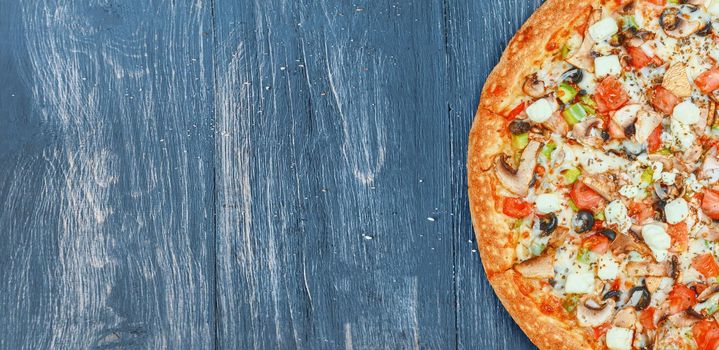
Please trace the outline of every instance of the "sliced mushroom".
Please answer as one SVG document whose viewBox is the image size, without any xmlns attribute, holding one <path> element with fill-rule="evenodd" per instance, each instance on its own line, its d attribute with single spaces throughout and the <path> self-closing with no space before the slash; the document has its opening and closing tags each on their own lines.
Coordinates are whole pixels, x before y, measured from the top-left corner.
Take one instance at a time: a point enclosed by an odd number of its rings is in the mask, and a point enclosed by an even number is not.
<svg viewBox="0 0 719 350">
<path fill-rule="evenodd" d="M 600 147 L 603 143 L 603 139 L 599 136 L 595 134 L 593 136 L 592 131 L 594 129 L 601 130 L 603 126 L 603 122 L 595 116 L 591 116 L 583 120 L 582 122 L 575 124 L 572 130 L 572 133 L 576 140 L 585 145 L 593 147 Z"/>
<path fill-rule="evenodd" d="M 539 80 L 537 73 L 535 73 L 527 76 L 523 85 L 523 91 L 528 95 L 535 98 L 540 98 L 546 96 L 547 92 L 545 85 L 543 81 Z"/>
<path fill-rule="evenodd" d="M 615 311 L 616 302 L 612 299 L 609 299 L 602 302 L 597 301 L 595 298 L 584 296 L 577 307 L 577 318 L 580 325 L 586 327 L 595 327 L 603 324 L 609 321 L 613 315 Z"/>
<path fill-rule="evenodd" d="M 628 306 L 617 312 L 612 322 L 613 325 L 617 327 L 628 328 L 634 328 L 637 321 L 637 313 L 634 307 Z"/>
<path fill-rule="evenodd" d="M 636 277 L 641 277 L 652 276 L 654 277 L 669 276 L 669 265 L 666 263 L 644 262 L 628 262 L 626 269 L 629 276 Z"/>
<path fill-rule="evenodd" d="M 702 293 L 697 296 L 697 301 L 700 302 L 704 302 L 718 293 L 719 293 L 719 285 L 715 285 L 713 286 L 705 289 Z"/>
<path fill-rule="evenodd" d="M 545 279 L 550 278 L 554 278 L 555 275 L 554 270 L 554 254 L 550 252 L 547 252 L 542 255 L 523 262 L 515 266 L 515 269 L 523 276 L 529 278 Z"/>
<path fill-rule="evenodd" d="M 660 17 L 660 23 L 662 28 L 668 36 L 679 39 L 681 38 L 685 38 L 699 31 L 705 27 L 706 23 L 696 16 L 689 16 L 699 9 L 694 5 L 686 4 L 678 7 L 667 7 L 662 13 Z"/>
<path fill-rule="evenodd" d="M 589 72 L 594 72 L 594 58 L 592 55 L 592 49 L 595 43 L 591 36 L 586 32 L 582 43 L 578 50 L 571 56 L 566 59 L 566 61 L 574 66 Z M 594 10 L 591 15 L 587 29 L 601 18 L 601 10 Z"/>
<path fill-rule="evenodd" d="M 688 77 L 686 64 L 682 63 L 675 63 L 669 67 L 664 76 L 662 86 L 663 87 L 671 92 L 678 97 L 684 98 L 691 96 L 692 91 L 692 87 Z"/>
<path fill-rule="evenodd" d="M 528 122 L 525 120 L 517 119 L 515 119 L 509 123 L 508 128 L 511 134 L 516 135 L 518 135 L 526 133 L 531 129 L 532 125 Z"/>
<path fill-rule="evenodd" d="M 634 138 L 637 142 L 641 144 L 645 144 L 649 137 L 660 124 L 662 120 L 662 116 L 655 112 L 649 108 L 643 108 L 638 114 L 636 121 L 635 128 L 635 133 Z"/>
<path fill-rule="evenodd" d="M 612 113 L 611 118 L 614 122 L 623 129 L 634 123 L 638 117 L 638 113 L 642 110 L 642 105 L 636 104 L 629 104 Z"/>
<path fill-rule="evenodd" d="M 507 155 L 499 156 L 496 163 L 496 172 L 499 179 L 506 188 L 514 194 L 525 197 L 528 193 L 530 182 L 532 181 L 537 161 L 537 155 L 542 146 L 542 143 L 532 140 L 525 148 L 521 156 L 518 168 L 515 171 L 507 162 Z"/>
</svg>

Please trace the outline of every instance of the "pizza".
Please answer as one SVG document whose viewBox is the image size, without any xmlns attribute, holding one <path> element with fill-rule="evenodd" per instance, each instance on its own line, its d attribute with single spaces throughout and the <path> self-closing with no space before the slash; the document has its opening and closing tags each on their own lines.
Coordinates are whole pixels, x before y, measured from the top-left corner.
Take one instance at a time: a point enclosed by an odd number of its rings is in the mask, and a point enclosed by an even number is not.
<svg viewBox="0 0 719 350">
<path fill-rule="evenodd" d="M 518 31 L 485 84 L 470 136 L 468 158 L 468 182 L 472 219 L 485 272 L 501 302 L 530 339 L 541 349 L 719 349 L 719 120 L 716 107 L 719 100 L 719 0 L 548 0 Z"/>
</svg>

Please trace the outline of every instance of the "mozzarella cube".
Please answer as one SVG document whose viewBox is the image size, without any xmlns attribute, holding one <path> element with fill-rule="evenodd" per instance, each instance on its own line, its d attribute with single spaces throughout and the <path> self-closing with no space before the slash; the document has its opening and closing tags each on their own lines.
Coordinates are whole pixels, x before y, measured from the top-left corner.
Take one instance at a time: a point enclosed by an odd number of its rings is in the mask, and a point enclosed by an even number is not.
<svg viewBox="0 0 719 350">
<path fill-rule="evenodd" d="M 670 124 L 671 128 L 671 134 L 674 139 L 676 146 L 682 150 L 685 150 L 691 147 L 694 143 L 696 139 L 696 135 L 692 129 L 691 125 L 683 123 L 676 119 L 672 119 Z"/>
<path fill-rule="evenodd" d="M 592 293 L 594 289 L 594 283 L 595 277 L 593 272 L 585 270 L 575 270 L 568 274 L 565 286 L 565 293 L 572 294 L 585 294 Z"/>
<path fill-rule="evenodd" d="M 686 200 L 680 197 L 671 201 L 666 204 L 664 209 L 667 223 L 674 225 L 679 223 L 685 220 L 689 214 L 689 209 Z"/>
<path fill-rule="evenodd" d="M 668 256 L 668 250 L 671 246 L 671 239 L 664 228 L 664 227 L 656 223 L 651 223 L 643 226 L 642 229 L 642 236 L 654 255 L 657 262 L 665 262 Z"/>
<path fill-rule="evenodd" d="M 535 201 L 536 208 L 538 213 L 543 214 L 547 214 L 560 211 L 562 208 L 560 195 L 553 193 L 547 193 L 538 195 Z"/>
<path fill-rule="evenodd" d="M 536 123 L 542 123 L 546 121 L 551 117 L 554 112 L 554 106 L 545 98 L 536 101 L 526 108 L 526 112 L 530 120 Z"/>
<path fill-rule="evenodd" d="M 610 253 L 604 255 L 599 259 L 598 268 L 597 274 L 600 279 L 605 280 L 614 280 L 617 276 L 619 272 L 619 266 Z"/>
<path fill-rule="evenodd" d="M 630 329 L 619 327 L 613 327 L 606 333 L 606 343 L 607 347 L 611 350 L 631 350 L 634 335 L 634 331 Z"/>
<path fill-rule="evenodd" d="M 610 55 L 608 56 L 603 56 L 595 58 L 595 75 L 598 77 L 613 76 L 617 76 L 621 74 L 622 68 L 619 59 L 618 55 Z"/>
<path fill-rule="evenodd" d="M 709 0 L 707 7 L 708 11 L 711 15 L 719 17 L 719 0 L 711 0 L 710 2 Z"/>
<path fill-rule="evenodd" d="M 619 28 L 614 18 L 610 17 L 606 17 L 589 27 L 588 31 L 591 37 L 597 42 L 599 42 L 609 38 L 618 32 Z"/>
<path fill-rule="evenodd" d="M 685 101 L 675 106 L 673 111 L 672 118 L 678 122 L 683 124 L 690 125 L 695 124 L 699 121 L 701 116 L 701 112 L 699 108 L 693 103 L 689 100 L 685 100 Z"/>
</svg>

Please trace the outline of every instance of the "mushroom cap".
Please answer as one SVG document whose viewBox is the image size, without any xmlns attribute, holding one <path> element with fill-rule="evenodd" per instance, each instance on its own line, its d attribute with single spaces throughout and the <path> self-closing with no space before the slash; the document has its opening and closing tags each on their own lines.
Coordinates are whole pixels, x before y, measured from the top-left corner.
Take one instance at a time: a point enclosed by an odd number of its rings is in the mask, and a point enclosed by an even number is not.
<svg viewBox="0 0 719 350">
<path fill-rule="evenodd" d="M 667 7 L 662 13 L 660 17 L 660 23 L 663 30 L 668 36 L 679 39 L 681 38 L 685 38 L 705 28 L 707 21 L 698 13 L 699 9 L 695 5 L 689 4 L 684 4 L 677 7 Z"/>
<path fill-rule="evenodd" d="M 592 297 L 584 297 L 577 307 L 577 318 L 580 325 L 586 327 L 595 327 L 603 324 L 609 321 L 615 312 L 616 303 L 614 299 L 609 299 L 601 303 Z"/>
<path fill-rule="evenodd" d="M 502 183 L 508 190 L 517 195 L 523 197 L 527 195 L 529 190 L 529 185 L 532 180 L 537 161 L 537 155 L 543 144 L 532 139 L 522 153 L 519 164 L 516 170 L 510 167 L 506 162 L 506 155 L 498 156 L 496 163 L 496 170 L 497 176 Z"/>
</svg>

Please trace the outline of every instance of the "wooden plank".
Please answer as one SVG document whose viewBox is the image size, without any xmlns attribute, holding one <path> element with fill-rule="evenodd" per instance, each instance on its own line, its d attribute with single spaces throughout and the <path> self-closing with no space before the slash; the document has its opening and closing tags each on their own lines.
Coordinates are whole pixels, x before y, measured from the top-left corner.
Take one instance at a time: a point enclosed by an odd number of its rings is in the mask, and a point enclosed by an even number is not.
<svg viewBox="0 0 719 350">
<path fill-rule="evenodd" d="M 213 344 L 213 222 L 212 209 L 213 167 L 211 65 L 210 6 L 202 1 L 160 1 L 78 2 L 25 0 L 0 2 L 0 64 L 0 165 L 0 320 L 4 328 L 0 349 L 212 348 Z"/>
<path fill-rule="evenodd" d="M 218 343 L 222 348 L 385 349 L 410 348 L 455 348 L 450 199 L 449 138 L 446 105 L 446 80 L 442 7 L 440 1 L 405 4 L 370 1 L 216 1 L 218 101 L 217 181 L 218 191 Z"/>
<path fill-rule="evenodd" d="M 479 257 L 469 214 L 467 193 L 466 166 L 467 137 L 477 107 L 482 86 L 488 74 L 497 62 L 507 43 L 527 17 L 541 4 L 541 0 L 523 1 L 503 1 L 445 0 L 447 8 L 449 67 L 449 101 L 452 149 L 453 189 L 455 221 L 453 229 L 456 243 L 456 268 L 458 349 L 531 349 L 535 348 L 502 307 L 486 279 Z"/>
</svg>

